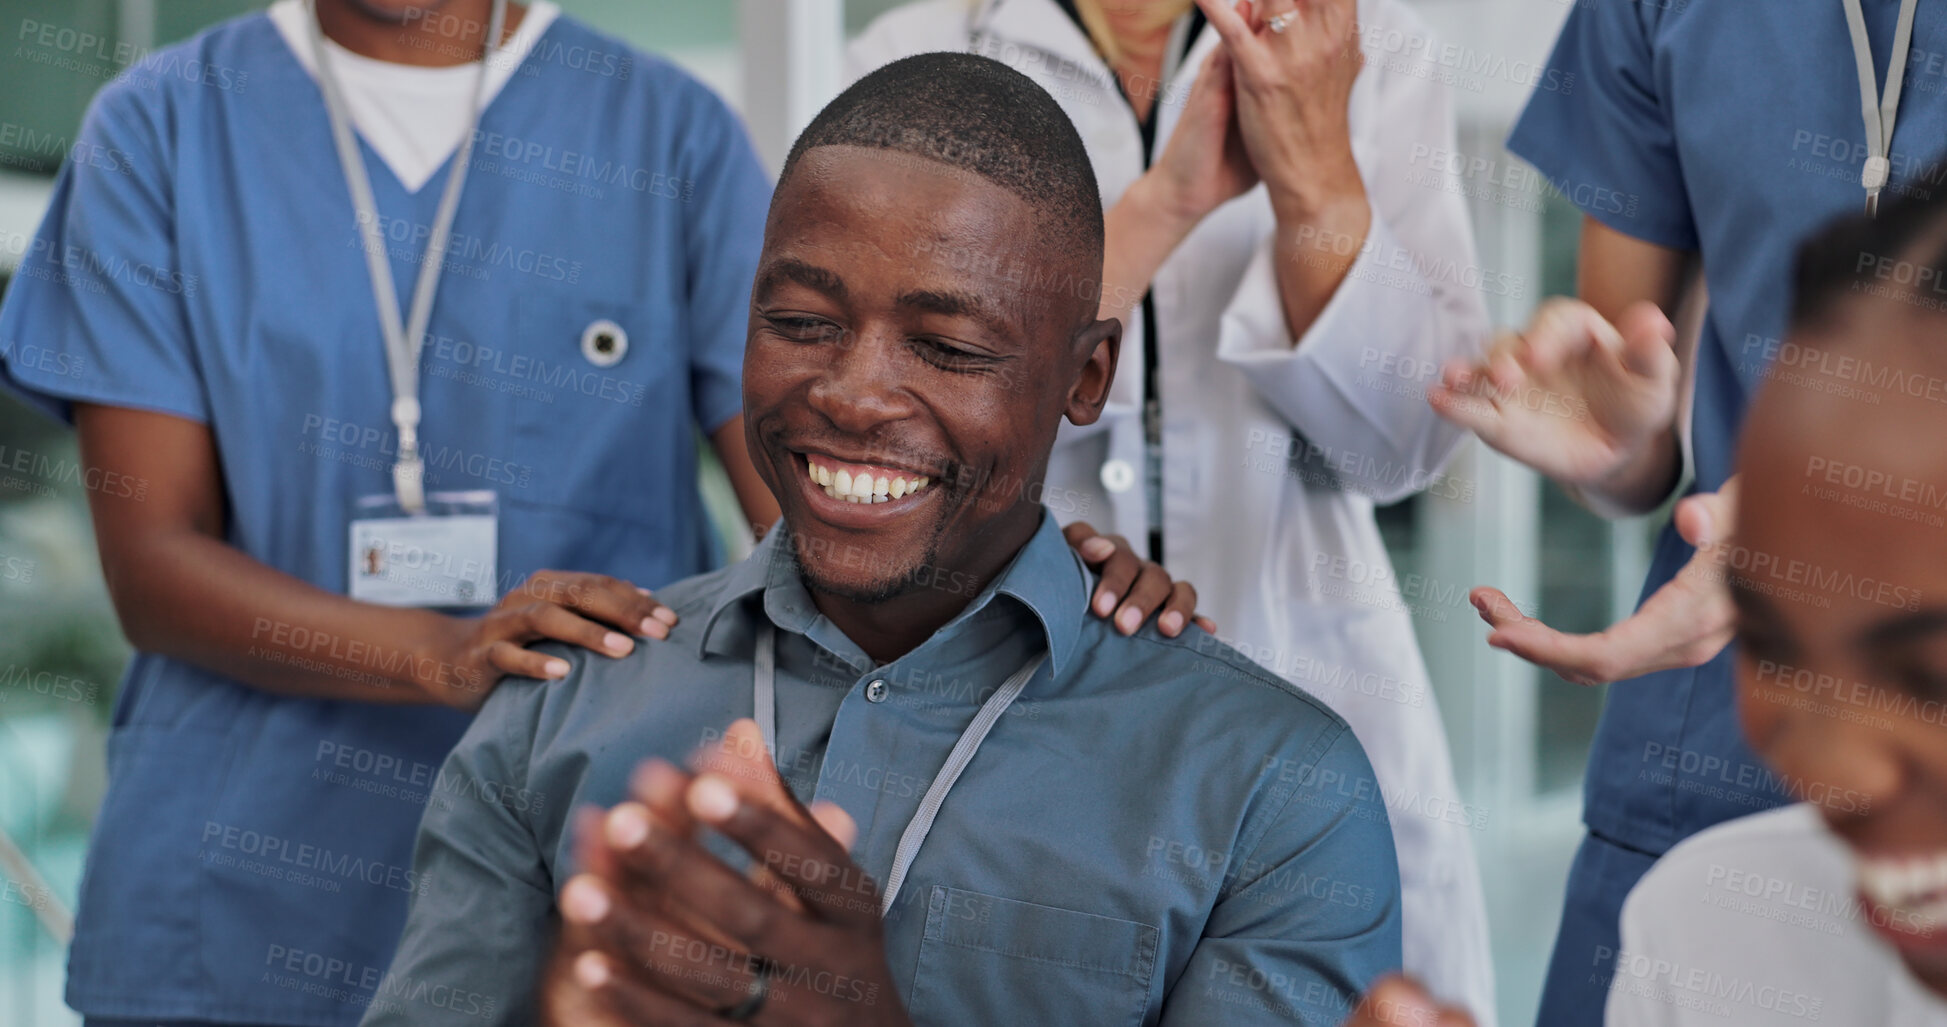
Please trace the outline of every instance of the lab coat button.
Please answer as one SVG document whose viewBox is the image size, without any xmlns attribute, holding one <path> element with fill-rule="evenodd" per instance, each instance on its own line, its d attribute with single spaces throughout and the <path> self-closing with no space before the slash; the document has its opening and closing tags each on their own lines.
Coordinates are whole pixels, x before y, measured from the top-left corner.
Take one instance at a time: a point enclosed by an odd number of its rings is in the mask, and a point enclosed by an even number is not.
<svg viewBox="0 0 1947 1027">
<path fill-rule="evenodd" d="M 584 357 L 593 365 L 604 368 L 613 366 L 625 356 L 628 348 L 628 339 L 626 331 L 612 320 L 602 319 L 591 323 L 584 329 L 581 339 L 581 347 Z"/>
<path fill-rule="evenodd" d="M 1101 466 L 1100 479 L 1104 487 L 1115 493 L 1127 492 L 1135 482 L 1135 471 L 1128 461 L 1117 458 L 1109 460 Z"/>
<path fill-rule="evenodd" d="M 867 700 L 873 703 L 882 703 L 888 695 L 888 687 L 884 679 L 875 679 L 868 684 L 865 693 Z"/>
</svg>

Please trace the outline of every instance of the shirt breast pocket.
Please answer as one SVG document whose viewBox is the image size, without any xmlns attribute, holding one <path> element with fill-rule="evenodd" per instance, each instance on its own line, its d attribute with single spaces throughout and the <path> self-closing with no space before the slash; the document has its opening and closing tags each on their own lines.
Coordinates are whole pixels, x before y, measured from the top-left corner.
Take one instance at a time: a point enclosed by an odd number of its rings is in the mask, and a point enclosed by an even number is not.
<svg viewBox="0 0 1947 1027">
<path fill-rule="evenodd" d="M 519 350 L 532 362 L 513 375 L 514 455 L 529 479 L 527 487 L 510 489 L 503 500 L 577 512 L 600 519 L 656 527 L 668 525 L 668 504 L 691 498 L 695 442 L 687 364 L 678 315 L 637 301 L 524 294 L 515 299 L 513 324 Z"/>
<path fill-rule="evenodd" d="M 922 1025 L 1065 1024 L 1140 1024 L 1145 1017 L 1160 931 L 1148 924 L 935 885 L 929 895 L 926 922 L 911 995 L 911 1018 Z"/>
</svg>

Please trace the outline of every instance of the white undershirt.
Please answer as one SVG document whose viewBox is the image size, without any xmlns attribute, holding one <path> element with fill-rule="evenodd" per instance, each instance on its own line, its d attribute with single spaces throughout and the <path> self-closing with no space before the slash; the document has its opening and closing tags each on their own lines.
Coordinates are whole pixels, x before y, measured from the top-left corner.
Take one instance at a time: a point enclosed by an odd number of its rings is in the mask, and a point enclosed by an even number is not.
<svg viewBox="0 0 1947 1027">
<path fill-rule="evenodd" d="M 1907 970 L 1895 951 L 1872 930 L 1855 892 L 1855 872 L 1850 850 L 1825 829 L 1813 807 L 1801 804 L 1733 820 L 1694 835 L 1663 856 L 1630 893 L 1621 916 L 1622 956 L 1617 959 L 1606 1011 L 1608 1027 L 1749 1027 L 1822 1023 L 1864 1027 L 1940 1027 L 1947 1024 L 1947 1001 L 1923 987 Z"/>
<path fill-rule="evenodd" d="M 339 82 L 353 126 L 409 191 L 417 192 L 457 149 L 466 128 L 477 67 L 473 62 L 445 67 L 423 67 L 380 60 L 353 53 L 328 38 L 323 41 L 328 59 Z M 483 102 L 490 102 L 511 78 L 560 9 L 548 0 L 535 0 L 501 54 L 490 63 Z M 266 12 L 301 65 L 316 79 L 308 22 L 309 13 L 303 0 L 276 0 Z"/>
</svg>

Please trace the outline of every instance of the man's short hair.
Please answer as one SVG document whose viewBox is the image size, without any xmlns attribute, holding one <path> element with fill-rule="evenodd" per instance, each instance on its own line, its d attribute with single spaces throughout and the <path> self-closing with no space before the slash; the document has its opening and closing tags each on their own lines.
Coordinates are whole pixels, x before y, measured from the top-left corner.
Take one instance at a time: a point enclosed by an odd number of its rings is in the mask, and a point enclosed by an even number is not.
<svg viewBox="0 0 1947 1027">
<path fill-rule="evenodd" d="M 1057 102 L 1032 79 L 993 60 L 965 53 L 939 52 L 910 56 L 881 67 L 857 81 L 826 106 L 795 141 L 780 173 L 780 186 L 806 151 L 831 144 L 889 150 L 922 157 L 974 174 L 1020 196 L 1032 206 L 1054 252 L 1083 263 L 1091 284 L 1101 272 L 1104 233 L 1102 204 L 1090 158 L 1076 130 Z"/>
<path fill-rule="evenodd" d="M 1883 197 L 1875 218 L 1859 213 L 1839 217 L 1806 240 L 1797 251 L 1791 319 L 1793 328 L 1814 328 L 1838 313 L 1844 300 L 1857 297 L 1903 298 L 1920 301 L 1914 306 L 1947 314 L 1947 189 L 1911 188 Z M 1947 155 L 1923 167 L 1942 167 Z"/>
</svg>

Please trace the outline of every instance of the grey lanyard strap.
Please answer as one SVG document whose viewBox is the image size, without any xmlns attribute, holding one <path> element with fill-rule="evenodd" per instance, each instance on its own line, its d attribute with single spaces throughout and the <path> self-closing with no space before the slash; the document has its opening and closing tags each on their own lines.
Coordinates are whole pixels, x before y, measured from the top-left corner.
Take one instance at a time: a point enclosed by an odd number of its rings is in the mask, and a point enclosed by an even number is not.
<svg viewBox="0 0 1947 1027">
<path fill-rule="evenodd" d="M 418 366 L 420 351 L 438 286 L 439 274 L 466 173 L 484 99 L 489 59 L 498 48 L 506 13 L 506 0 L 494 0 L 466 129 L 453 162 L 420 264 L 409 320 L 402 325 L 399 304 L 372 188 L 355 138 L 340 85 L 330 66 L 313 0 L 307 0 L 311 46 L 336 148 L 348 184 L 368 266 L 370 281 L 381 325 L 394 398 L 390 410 L 398 435 L 398 454 L 393 467 L 394 490 L 402 508 L 411 513 L 424 511 L 423 463 L 417 436 L 420 419 Z"/>
<path fill-rule="evenodd" d="M 882 885 L 881 916 L 889 911 L 950 790 L 974 757 L 982 742 L 1046 659 L 1046 650 L 1031 657 L 988 698 L 963 732 L 921 800 L 919 807 L 901 835 L 887 879 Z M 775 690 L 775 629 L 766 621 L 759 625 L 753 672 L 754 712 L 764 743 L 776 759 Z"/>
<path fill-rule="evenodd" d="M 1852 41 L 1861 93 L 1868 157 L 1860 180 L 1867 193 L 1866 213 L 1876 217 L 1880 192 L 1890 179 L 1890 149 L 1912 36 L 1917 0 L 1902 0 L 1897 22 L 1884 96 L 1879 95 L 1871 49 L 1860 0 L 1843 0 L 1847 22 Z"/>
</svg>

